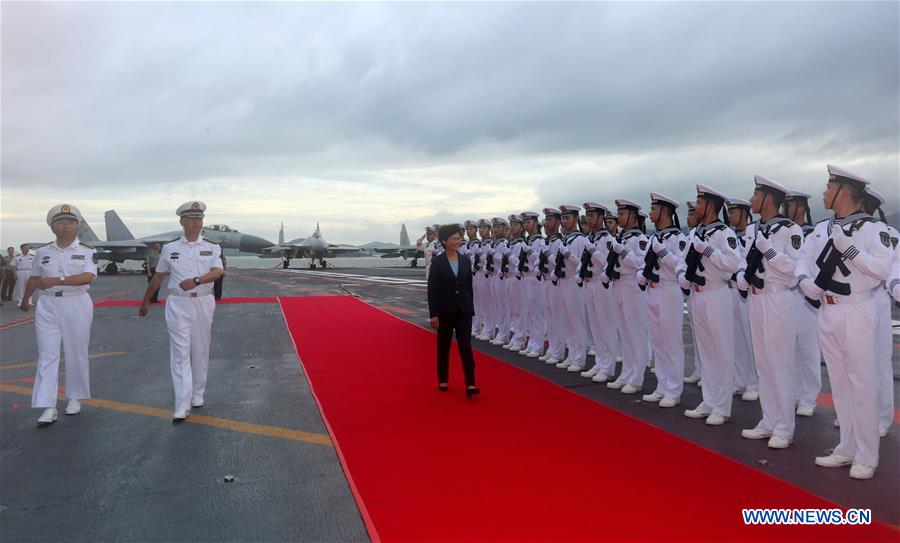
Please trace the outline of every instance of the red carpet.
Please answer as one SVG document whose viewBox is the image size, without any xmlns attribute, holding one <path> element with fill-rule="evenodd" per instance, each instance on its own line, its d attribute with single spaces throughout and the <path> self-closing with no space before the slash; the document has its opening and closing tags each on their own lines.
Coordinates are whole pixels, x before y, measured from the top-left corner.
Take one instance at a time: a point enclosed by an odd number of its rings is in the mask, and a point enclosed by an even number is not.
<svg viewBox="0 0 900 543">
<path fill-rule="evenodd" d="M 275 303 L 279 299 L 270 297 L 236 297 L 232 298 L 223 298 L 216 302 L 218 304 L 258 303 Z M 95 303 L 95 307 L 138 307 L 142 304 L 142 300 L 108 300 Z M 159 304 L 151 304 L 156 305 L 164 304 L 166 300 L 161 300 Z"/>
<path fill-rule="evenodd" d="M 557 385 L 476 352 L 477 377 L 483 396 L 470 401 L 465 398 L 458 355 L 452 352 L 450 393 L 436 392 L 435 335 L 350 297 L 280 298 L 287 324 L 373 541 L 758 541 L 836 541 L 897 540 L 897 532 L 885 526 L 744 526 L 741 508 L 835 508 L 828 501 L 572 393 Z"/>
</svg>

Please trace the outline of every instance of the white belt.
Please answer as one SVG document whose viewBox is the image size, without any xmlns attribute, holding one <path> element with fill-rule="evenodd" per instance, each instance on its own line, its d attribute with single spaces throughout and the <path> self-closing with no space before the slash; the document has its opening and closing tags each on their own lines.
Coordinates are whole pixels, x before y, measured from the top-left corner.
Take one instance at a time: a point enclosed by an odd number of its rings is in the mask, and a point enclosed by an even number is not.
<svg viewBox="0 0 900 543">
<path fill-rule="evenodd" d="M 196 298 L 206 296 L 210 296 L 214 293 L 210 292 L 201 294 L 196 292 L 171 290 L 168 293 L 169 296 Z"/>
<path fill-rule="evenodd" d="M 82 295 L 87 295 L 87 291 L 56 291 L 52 292 L 46 293 L 47 296 L 54 297 L 64 297 Z"/>
<path fill-rule="evenodd" d="M 692 283 L 691 288 L 695 293 L 706 292 L 711 291 L 726 287 L 728 285 L 724 282 L 720 283 L 711 285 L 708 284 L 706 285 L 699 285 Z"/>
<path fill-rule="evenodd" d="M 762 294 L 768 294 L 786 291 L 795 290 L 796 286 L 781 285 L 777 284 L 775 285 L 767 285 L 761 289 L 751 285 L 750 292 L 755 295 Z"/>
<path fill-rule="evenodd" d="M 823 295 L 822 300 L 824 304 L 830 305 L 834 305 L 856 301 L 865 301 L 871 299 L 873 296 L 879 289 L 877 286 L 874 290 L 861 293 L 857 293 L 848 295 L 828 294 Z"/>
</svg>

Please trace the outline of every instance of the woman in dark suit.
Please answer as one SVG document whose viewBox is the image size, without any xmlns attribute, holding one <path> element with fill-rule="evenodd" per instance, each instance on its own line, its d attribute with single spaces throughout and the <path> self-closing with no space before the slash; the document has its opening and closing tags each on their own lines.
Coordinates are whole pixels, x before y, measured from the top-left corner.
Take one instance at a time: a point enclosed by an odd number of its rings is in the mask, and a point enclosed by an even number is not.
<svg viewBox="0 0 900 543">
<path fill-rule="evenodd" d="M 472 396 L 481 392 L 475 385 L 475 367 L 471 344 L 472 319 L 474 314 L 471 262 L 467 256 L 459 254 L 458 250 L 462 242 L 462 236 L 458 225 L 444 225 L 439 229 L 438 236 L 446 251 L 432 260 L 428 282 L 428 297 L 431 325 L 437 332 L 437 363 L 439 390 L 443 392 L 448 391 L 449 363 L 449 353 L 454 329 L 464 370 L 467 396 Z"/>
</svg>

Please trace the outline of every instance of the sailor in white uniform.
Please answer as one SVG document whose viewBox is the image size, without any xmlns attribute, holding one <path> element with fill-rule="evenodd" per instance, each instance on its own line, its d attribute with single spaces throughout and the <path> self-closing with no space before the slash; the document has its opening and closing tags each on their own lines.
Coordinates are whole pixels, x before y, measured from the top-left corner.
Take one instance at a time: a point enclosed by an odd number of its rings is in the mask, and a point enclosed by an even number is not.
<svg viewBox="0 0 900 543">
<path fill-rule="evenodd" d="M 696 212 L 701 223 L 697 228 L 679 273 L 680 286 L 691 291 L 693 318 L 697 348 L 703 361 L 703 401 L 696 408 L 685 411 L 685 416 L 696 419 L 705 418 L 707 425 L 721 425 L 730 417 L 734 387 L 734 330 L 729 311 L 732 306 L 731 291 L 726 284 L 738 269 L 741 261 L 735 234 L 726 223 L 718 219 L 719 212 L 724 210 L 725 196 L 720 192 L 702 184 L 697 184 Z"/>
<path fill-rule="evenodd" d="M 486 264 L 488 251 L 492 245 L 491 222 L 482 217 L 477 223 L 480 240 L 477 246 L 473 248 L 474 255 L 473 262 L 473 295 L 476 306 L 476 313 L 473 319 L 473 333 L 478 340 L 489 340 L 487 329 L 493 305 L 493 299 L 488 282 Z"/>
<path fill-rule="evenodd" d="M 478 275 L 476 268 L 476 262 L 481 243 L 478 237 L 478 226 L 476 221 L 472 220 L 466 220 L 464 224 L 467 241 L 460 246 L 459 253 L 467 255 L 472 264 L 473 282 L 473 302 L 475 314 L 472 320 L 472 336 L 477 336 L 476 330 L 478 323 L 478 315 L 482 312 L 481 304 L 483 299 L 480 297 Z"/>
<path fill-rule="evenodd" d="M 543 354 L 546 331 L 546 324 L 544 320 L 544 289 L 546 285 L 539 270 L 540 256 L 546 243 L 541 233 L 541 227 L 538 213 L 531 211 L 526 211 L 521 214 L 526 237 L 523 248 L 525 260 L 520 262 L 519 266 L 524 298 L 522 307 L 525 314 L 526 335 L 528 339 L 526 346 L 519 353 L 531 358 L 538 358 Z"/>
<path fill-rule="evenodd" d="M 756 186 L 752 200 L 752 211 L 759 214 L 760 218 L 745 261 L 745 269 L 739 279 L 741 289 L 750 292 L 748 306 L 751 324 L 754 357 L 759 378 L 759 396 L 762 418 L 754 428 L 742 430 L 741 436 L 748 439 L 768 439 L 768 448 L 785 449 L 793 442 L 795 425 L 796 369 L 795 365 L 796 327 L 796 299 L 793 291 L 796 287 L 796 269 L 803 241 L 802 228 L 778 212 L 788 190 L 776 181 L 757 175 L 753 178 Z"/>
<path fill-rule="evenodd" d="M 510 239 L 505 264 L 505 282 L 507 289 L 508 304 L 510 313 L 510 327 L 512 335 L 508 342 L 504 344 L 503 348 L 517 353 L 525 349 L 527 338 L 527 313 L 523 305 L 525 297 L 521 266 L 526 260 L 524 249 L 526 245 L 522 218 L 520 214 L 512 214 L 507 217 L 510 225 Z"/>
<path fill-rule="evenodd" d="M 558 278 L 554 272 L 558 251 L 563 243 L 563 239 L 559 232 L 561 217 L 561 210 L 554 208 L 544 208 L 546 239 L 539 265 L 545 285 L 544 294 L 545 321 L 547 325 L 547 333 L 548 347 L 546 353 L 538 359 L 550 365 L 559 364 L 565 357 L 566 342 L 564 325 L 560 312 L 560 301 L 562 297 L 558 283 Z"/>
<path fill-rule="evenodd" d="M 622 371 L 614 381 L 607 383 L 607 388 L 620 389 L 623 394 L 635 394 L 641 390 L 648 361 L 650 357 L 646 293 L 639 288 L 637 273 L 644 265 L 645 257 L 649 247 L 649 242 L 646 236 L 638 227 L 638 214 L 641 206 L 636 202 L 625 199 L 617 199 L 619 234 L 608 243 L 609 252 L 605 271 L 600 278 L 603 283 L 609 285 L 615 300 L 615 318 L 623 348 Z"/>
<path fill-rule="evenodd" d="M 700 384 L 702 363 L 701 362 L 699 352 L 696 347 L 697 343 L 695 329 L 693 322 L 692 304 L 689 290 L 682 288 L 682 291 L 685 296 L 685 303 L 691 330 L 694 362 L 692 373 L 683 379 L 685 383 L 694 384 Z M 687 247 L 691 246 L 695 230 L 699 222 L 696 215 L 695 208 L 695 201 L 686 201 L 687 212 L 686 223 L 688 228 L 687 241 Z"/>
<path fill-rule="evenodd" d="M 814 304 L 819 304 L 818 319 L 819 340 L 832 389 L 832 396 L 840 426 L 840 441 L 830 455 L 816 458 L 816 464 L 823 467 L 839 467 L 852 464 L 850 478 L 868 479 L 874 476 L 879 457 L 878 413 L 878 372 L 875 357 L 877 309 L 875 294 L 884 288 L 882 282 L 889 277 L 894 256 L 887 227 L 862 210 L 867 180 L 840 168 L 828 165 L 829 180 L 823 196 L 826 209 L 833 209 L 835 216 L 834 220 L 820 222 L 805 241 L 802 258 L 797 267 L 797 279 L 804 294 Z"/>
<path fill-rule="evenodd" d="M 805 300 L 802 292 L 799 288 L 794 290 L 796 300 L 795 307 L 795 317 L 797 321 L 797 337 L 796 362 L 797 376 L 795 382 L 797 386 L 796 397 L 796 415 L 809 417 L 815 413 L 817 397 L 821 389 L 821 352 L 819 347 L 817 329 L 817 310 Z M 801 227 L 805 238 L 814 231 L 809 206 L 809 193 L 790 189 L 783 205 L 786 216 Z"/>
<path fill-rule="evenodd" d="M 179 422 L 188 417 L 192 408 L 199 408 L 205 405 L 204 397 L 207 380 L 212 323 L 215 306 L 212 283 L 222 275 L 223 267 L 219 245 L 202 237 L 203 219 L 207 205 L 199 201 L 189 201 L 178 207 L 176 211 L 184 231 L 183 237 L 163 245 L 156 273 L 149 283 L 139 311 L 139 316 L 147 316 L 150 304 L 150 299 L 164 279 L 168 278 L 165 317 L 170 340 L 170 361 L 175 400 L 173 422 Z"/>
<path fill-rule="evenodd" d="M 679 403 L 683 387 L 684 363 L 683 322 L 683 295 L 677 282 L 677 270 L 687 246 L 687 238 L 681 231 L 676 209 L 680 206 L 676 199 L 652 191 L 650 218 L 656 226 L 656 231 L 650 238 L 650 245 L 646 254 L 643 267 L 638 272 L 638 284 L 645 287 L 648 306 L 648 325 L 654 357 L 657 386 L 654 392 L 643 396 L 644 401 L 658 403 L 660 407 L 667 408 L 674 407 Z"/>
<path fill-rule="evenodd" d="M 585 303 L 579 272 L 583 254 L 589 244 L 587 237 L 580 230 L 578 219 L 581 207 L 573 205 L 561 205 L 560 209 L 564 238 L 558 249 L 554 272 L 558 280 L 559 304 L 559 315 L 568 352 L 566 358 L 555 367 L 579 374 L 584 368 L 589 345 Z"/>
<path fill-rule="evenodd" d="M 23 244 L 19 247 L 21 252 L 12 259 L 12 264 L 15 268 L 16 280 L 13 292 L 13 301 L 17 306 L 21 304 L 27 283 L 33 268 L 34 258 L 30 253 L 30 246 L 27 244 Z M 29 300 L 30 305 L 33 302 Z"/>
<path fill-rule="evenodd" d="M 491 345 L 502 345 L 508 342 L 510 335 L 510 315 L 509 297 L 507 293 L 507 279 L 503 270 L 504 260 L 508 258 L 509 246 L 508 236 L 509 232 L 509 224 L 506 218 L 495 216 L 492 220 L 493 230 L 493 239 L 492 250 L 490 255 L 491 269 L 489 280 L 493 295 L 493 301 L 495 309 L 493 313 L 494 319 L 492 329 L 496 328 L 496 332 L 490 340 Z"/>
<path fill-rule="evenodd" d="M 431 262 L 432 259 L 435 255 L 436 246 L 437 242 L 436 237 L 436 229 L 432 226 L 426 226 L 426 242 L 424 247 L 425 267 L 425 276 L 427 281 L 429 275 Z"/>
<path fill-rule="evenodd" d="M 61 343 L 65 356 L 65 395 L 68 400 L 65 413 L 72 416 L 81 412 L 81 400 L 90 398 L 88 350 L 93 312 L 93 304 L 88 292 L 90 284 L 97 273 L 96 249 L 77 240 L 78 225 L 82 220 L 79 210 L 71 204 L 58 204 L 47 213 L 47 222 L 56 237 L 55 241 L 41 247 L 36 252 L 31 271 L 19 306 L 22 311 L 29 311 L 31 298 L 37 289 L 41 291 L 35 310 L 35 326 L 38 350 L 38 356 L 31 407 L 44 409 L 37 421 L 38 426 L 50 424 L 57 420 L 58 376 Z"/>
<path fill-rule="evenodd" d="M 609 210 L 605 205 L 594 202 L 585 202 L 583 206 L 586 212 L 590 233 L 588 237 L 590 244 L 587 248 L 587 257 L 583 257 L 580 275 L 583 281 L 590 333 L 593 340 L 595 361 L 590 369 L 581 373 L 582 377 L 590 378 L 596 382 L 606 382 L 615 375 L 615 359 L 618 349 L 618 337 L 614 320 L 615 305 L 612 291 L 602 283 L 600 276 L 606 269 L 608 253 L 608 246 L 612 238 L 606 227 L 605 217 Z"/>
<path fill-rule="evenodd" d="M 758 386 L 758 378 L 753 353 L 748 305 L 749 287 L 742 278 L 746 267 L 746 259 L 756 235 L 757 225 L 749 222 L 751 215 L 751 206 L 749 201 L 731 196 L 726 203 L 729 215 L 729 222 L 738 239 L 738 249 L 741 255 L 741 264 L 738 271 L 727 284 L 732 289 L 733 319 L 735 330 L 735 395 L 740 394 L 743 401 L 755 401 L 759 399 Z"/>
</svg>

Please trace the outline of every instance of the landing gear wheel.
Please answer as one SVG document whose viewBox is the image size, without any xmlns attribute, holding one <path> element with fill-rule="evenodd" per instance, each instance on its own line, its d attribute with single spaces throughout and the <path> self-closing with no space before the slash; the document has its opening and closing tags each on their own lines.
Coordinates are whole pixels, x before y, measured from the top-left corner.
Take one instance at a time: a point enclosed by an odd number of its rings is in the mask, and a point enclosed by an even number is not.
<svg viewBox="0 0 900 543">
<path fill-rule="evenodd" d="M 114 262 L 110 262 L 110 263 L 106 265 L 104 269 L 105 269 L 106 273 L 110 275 L 114 275 L 118 273 L 118 268 L 116 263 Z"/>
</svg>

